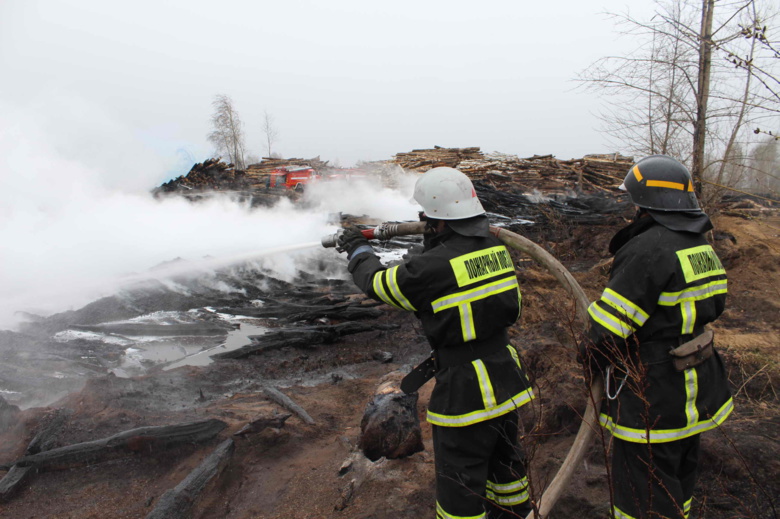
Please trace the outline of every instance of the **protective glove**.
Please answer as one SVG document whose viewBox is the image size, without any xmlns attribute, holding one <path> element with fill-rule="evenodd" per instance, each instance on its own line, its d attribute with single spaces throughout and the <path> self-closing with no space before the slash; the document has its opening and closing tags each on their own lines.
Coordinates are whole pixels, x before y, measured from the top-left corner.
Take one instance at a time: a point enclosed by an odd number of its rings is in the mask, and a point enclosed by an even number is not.
<svg viewBox="0 0 780 519">
<path fill-rule="evenodd" d="M 345 229 L 343 233 L 341 233 L 337 239 L 337 250 L 340 252 L 346 252 L 349 260 L 358 254 L 365 252 L 373 253 L 374 251 L 369 242 L 357 228 L 352 226 Z"/>
<path fill-rule="evenodd" d="M 578 345 L 578 349 L 577 360 L 587 369 L 591 376 L 603 373 L 611 363 L 609 359 L 595 346 L 591 340 L 587 339 L 582 339 Z"/>
</svg>

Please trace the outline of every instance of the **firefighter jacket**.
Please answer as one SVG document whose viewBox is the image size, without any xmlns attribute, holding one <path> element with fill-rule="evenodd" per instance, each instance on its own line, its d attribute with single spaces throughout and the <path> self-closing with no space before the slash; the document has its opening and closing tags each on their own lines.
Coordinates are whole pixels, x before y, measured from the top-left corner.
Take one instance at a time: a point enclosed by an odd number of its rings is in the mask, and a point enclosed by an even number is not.
<svg viewBox="0 0 780 519">
<path fill-rule="evenodd" d="M 519 318 L 521 297 L 512 259 L 506 247 L 494 236 L 462 236 L 448 228 L 428 242 L 422 254 L 415 255 L 402 264 L 385 268 L 375 255 L 365 253 L 354 256 L 348 267 L 356 284 L 369 296 L 400 309 L 413 312 L 420 320 L 437 362 L 436 382 L 429 405 L 427 420 L 433 424 L 443 426 L 466 426 L 503 415 L 529 402 L 534 395 L 514 347 L 509 343 L 507 329 Z"/>
<path fill-rule="evenodd" d="M 704 325 L 713 321 L 723 312 L 727 290 L 726 273 L 719 259 L 703 234 L 670 230 L 648 217 L 640 218 L 616 235 L 617 245 L 610 248 L 616 251 L 609 281 L 600 298 L 589 306 L 590 338 L 597 351 L 608 357 L 614 365 L 614 372 L 607 382 L 613 394 L 627 371 L 626 382 L 615 400 L 604 399 L 600 419 L 601 424 L 619 438 L 626 441 L 659 443 L 679 440 L 716 427 L 726 419 L 733 409 L 733 402 L 728 389 L 724 366 L 717 352 L 699 365 L 680 371 L 675 370 L 668 351 L 702 333 Z"/>
</svg>

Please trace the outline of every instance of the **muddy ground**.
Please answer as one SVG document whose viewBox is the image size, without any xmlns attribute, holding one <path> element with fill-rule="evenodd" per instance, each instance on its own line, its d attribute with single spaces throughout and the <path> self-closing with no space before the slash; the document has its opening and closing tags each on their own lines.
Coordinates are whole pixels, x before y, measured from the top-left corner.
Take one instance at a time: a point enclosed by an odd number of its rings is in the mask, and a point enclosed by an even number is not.
<svg viewBox="0 0 780 519">
<path fill-rule="evenodd" d="M 425 421 L 425 409 L 432 383 L 421 389 L 418 407 L 426 450 L 404 459 L 370 462 L 355 455 L 361 417 L 380 377 L 390 371 L 408 369 L 428 352 L 415 317 L 381 306 L 385 311 L 376 322 L 401 325 L 397 330 L 374 331 L 346 336 L 333 343 L 309 348 L 285 348 L 238 360 L 223 360 L 204 366 L 157 370 L 140 377 L 94 376 L 82 389 L 46 406 L 5 413 L 7 429 L 0 438 L 0 464 L 9 463 L 21 456 L 33 436 L 59 412 L 67 415 L 52 447 L 91 440 L 136 427 L 218 418 L 229 425 L 216 439 L 203 444 L 146 452 L 134 452 L 105 462 L 55 468 L 34 474 L 6 503 L 0 503 L 0 518 L 142 518 L 152 511 L 161 495 L 177 484 L 222 441 L 259 416 L 271 416 L 284 410 L 264 396 L 263 387 L 271 382 L 309 413 L 316 423 L 310 426 L 294 415 L 282 426 L 235 438 L 236 450 L 225 470 L 205 488 L 188 518 L 434 518 L 434 473 L 430 428 Z M 729 273 L 728 309 L 714 327 L 719 348 L 728 365 L 731 388 L 736 397 L 736 410 L 723 428 L 705 434 L 701 476 L 691 517 L 724 518 L 777 518 L 780 505 L 780 407 L 777 394 L 779 381 L 780 221 L 777 216 L 747 219 L 721 215 L 716 218 L 715 245 Z M 534 500 L 555 474 L 575 435 L 585 403 L 584 380 L 575 359 L 573 343 L 580 327 L 573 319 L 573 307 L 552 277 L 530 261 L 518 256 L 518 274 L 524 297 L 523 319 L 510 332 L 534 381 L 538 398 L 525 408 L 523 442 L 530 459 Z M 606 280 L 606 271 L 596 265 L 606 258 L 606 245 L 615 227 L 581 226 L 559 230 L 555 240 L 544 243 L 575 275 L 591 299 L 597 297 Z M 599 435 L 550 518 L 606 517 L 609 504 L 603 440 Z M 377 352 L 391 352 L 393 362 L 382 362 Z M 349 472 L 341 468 L 347 458 L 355 460 Z"/>
</svg>

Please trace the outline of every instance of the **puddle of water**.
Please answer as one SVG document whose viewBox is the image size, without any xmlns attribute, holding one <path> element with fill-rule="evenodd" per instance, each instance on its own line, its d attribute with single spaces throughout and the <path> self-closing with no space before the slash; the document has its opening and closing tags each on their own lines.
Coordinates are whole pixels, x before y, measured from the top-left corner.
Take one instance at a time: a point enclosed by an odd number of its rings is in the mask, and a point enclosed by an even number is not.
<svg viewBox="0 0 780 519">
<path fill-rule="evenodd" d="M 252 324 L 242 323 L 240 329 L 229 332 L 224 342 L 218 346 L 187 355 L 180 359 L 165 366 L 163 369 L 167 370 L 186 365 L 199 366 L 207 365 L 212 362 L 210 356 L 216 353 L 231 351 L 251 343 L 249 335 L 264 335 L 269 329 L 269 328 Z"/>
</svg>

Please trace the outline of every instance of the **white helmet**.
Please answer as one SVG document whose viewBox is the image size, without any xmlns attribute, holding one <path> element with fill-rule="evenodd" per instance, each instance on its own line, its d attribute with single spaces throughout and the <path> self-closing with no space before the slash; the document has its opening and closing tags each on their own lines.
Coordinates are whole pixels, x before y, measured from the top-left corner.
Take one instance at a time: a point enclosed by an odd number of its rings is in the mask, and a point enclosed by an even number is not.
<svg viewBox="0 0 780 519">
<path fill-rule="evenodd" d="M 422 206 L 425 214 L 431 218 L 445 220 L 453 220 L 469 218 L 484 214 L 485 210 L 481 204 L 471 181 L 466 175 L 456 169 L 448 167 L 438 167 L 430 170 L 422 175 L 415 184 L 413 199 Z"/>
</svg>

